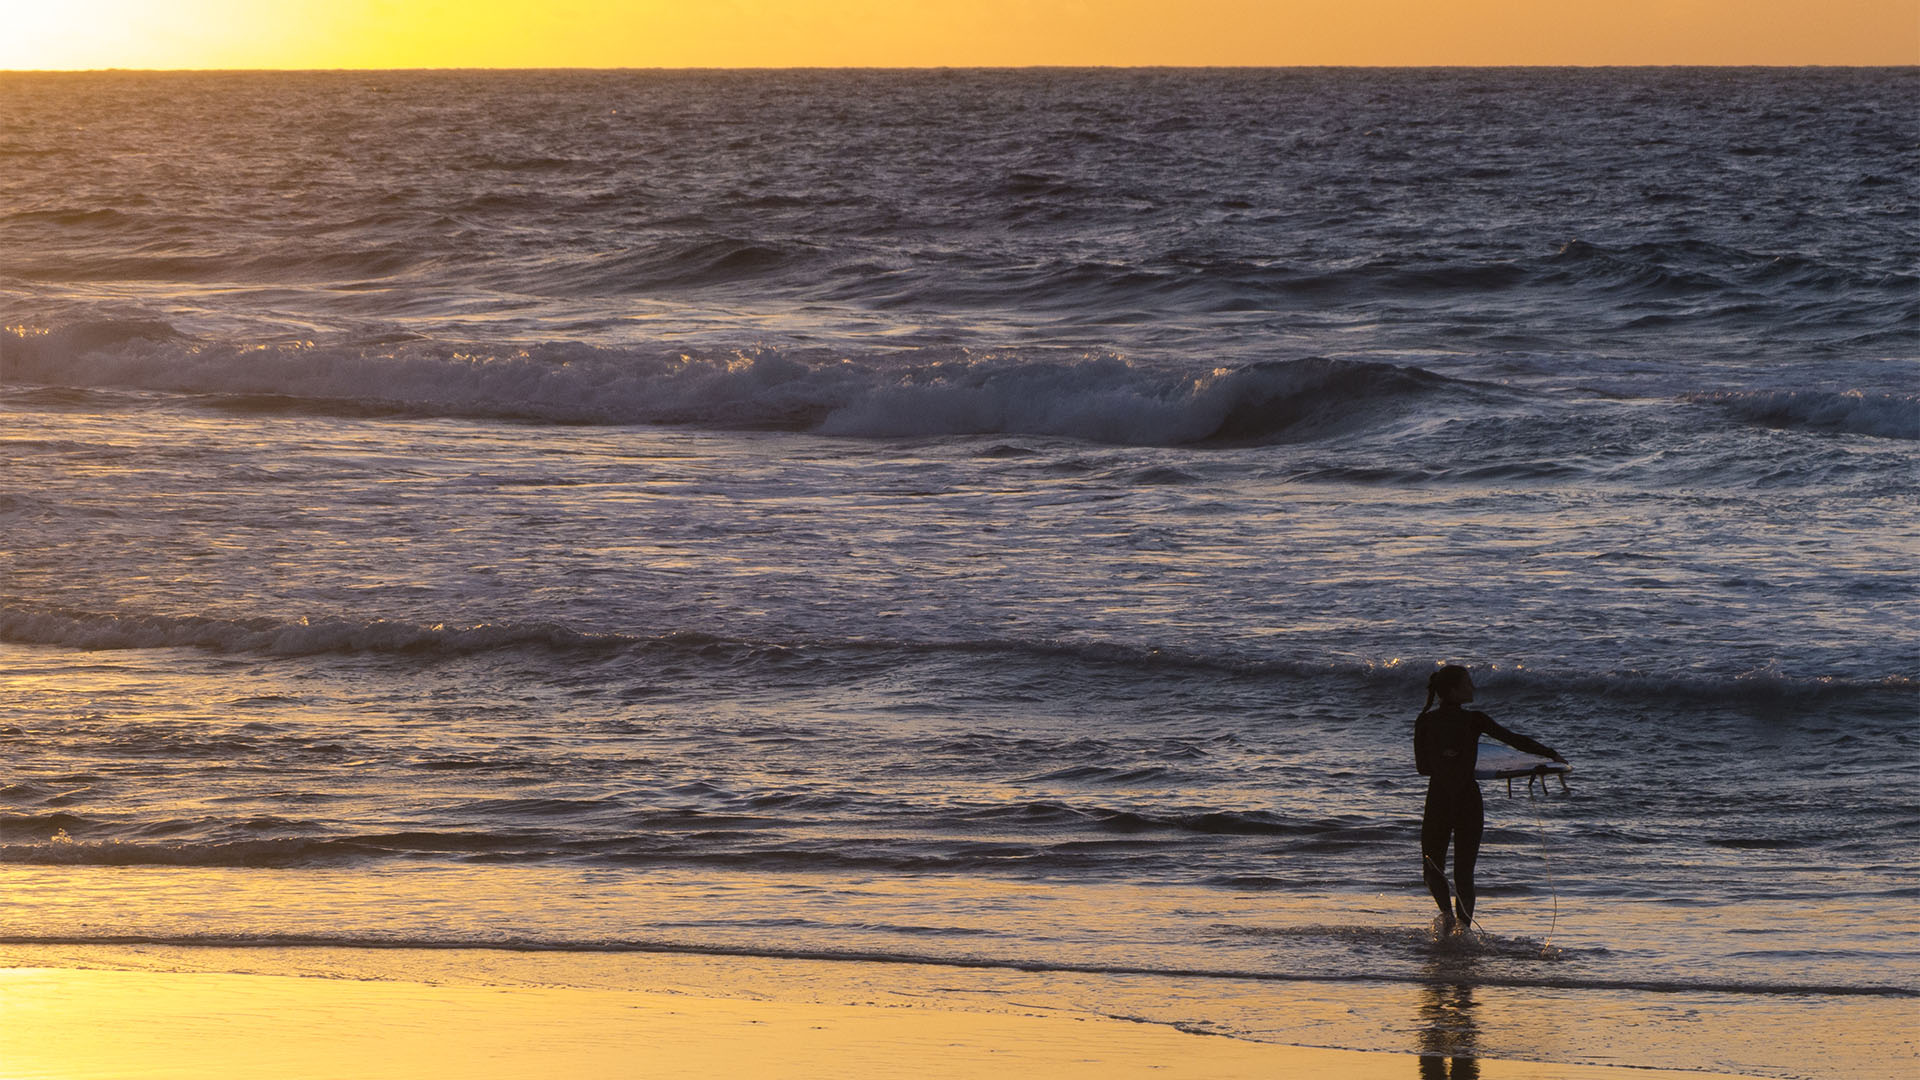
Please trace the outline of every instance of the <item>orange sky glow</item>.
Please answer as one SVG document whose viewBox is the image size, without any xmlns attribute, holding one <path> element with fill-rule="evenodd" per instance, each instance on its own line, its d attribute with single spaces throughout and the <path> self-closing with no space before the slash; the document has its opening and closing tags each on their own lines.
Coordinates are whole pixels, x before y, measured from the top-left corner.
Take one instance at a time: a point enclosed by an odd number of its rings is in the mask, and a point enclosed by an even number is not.
<svg viewBox="0 0 1920 1080">
<path fill-rule="evenodd" d="M 1920 0 L 900 0 L 253 0 L 0 0 L 0 69 L 191 68 L 664 67 L 1139 65 L 1607 65 L 1615 64 L 1906 65 L 1920 63 Z"/>
</svg>

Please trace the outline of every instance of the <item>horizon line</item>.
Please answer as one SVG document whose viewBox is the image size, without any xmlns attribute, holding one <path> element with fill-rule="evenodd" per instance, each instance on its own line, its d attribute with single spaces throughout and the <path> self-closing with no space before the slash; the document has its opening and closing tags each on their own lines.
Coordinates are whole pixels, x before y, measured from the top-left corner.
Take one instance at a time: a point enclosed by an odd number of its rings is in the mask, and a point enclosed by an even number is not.
<svg viewBox="0 0 1920 1080">
<path fill-rule="evenodd" d="M 162 67 L 0 68 L 0 74 L 147 74 L 276 73 L 301 74 L 459 72 L 724 72 L 863 71 L 884 72 L 1101 70 L 1112 71 L 1403 70 L 1567 70 L 1656 69 L 1777 70 L 1920 70 L 1920 63 L 1888 64 L 1804 63 L 1673 63 L 1446 63 L 1412 64 L 1377 63 L 1215 64 L 1011 64 L 869 65 L 660 65 L 610 66 L 588 65 L 454 65 L 403 67 Z"/>
</svg>

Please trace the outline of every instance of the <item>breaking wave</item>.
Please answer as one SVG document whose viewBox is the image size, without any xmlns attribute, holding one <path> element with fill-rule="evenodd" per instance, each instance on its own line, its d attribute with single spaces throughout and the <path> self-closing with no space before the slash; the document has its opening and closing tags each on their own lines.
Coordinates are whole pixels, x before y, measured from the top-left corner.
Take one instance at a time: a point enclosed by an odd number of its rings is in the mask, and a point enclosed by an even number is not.
<svg viewBox="0 0 1920 1080">
<path fill-rule="evenodd" d="M 1920 395 L 1911 394 L 1788 390 L 1748 391 L 1687 394 L 1685 401 L 1721 407 L 1741 420 L 1782 428 L 1802 428 L 1907 440 L 1920 440 Z"/>
<path fill-rule="evenodd" d="M 1150 367 L 1110 354 L 1082 354 L 1052 350 L 978 353 L 960 348 L 850 355 L 822 351 L 755 349 L 722 353 L 650 352 L 561 343 L 502 350 L 464 351 L 424 342 L 385 346 L 240 346 L 191 341 L 161 322 L 86 322 L 38 335 L 16 330 L 0 339 L 7 381 L 57 387 L 136 389 L 198 395 L 211 406 L 237 410 L 500 418 L 575 424 L 679 424 L 734 429 L 786 429 L 856 437 L 920 437 L 983 434 L 1053 436 L 1122 445 L 1253 443 L 1309 439 L 1386 422 L 1429 395 L 1478 389 L 1413 366 L 1311 357 L 1185 372 Z"/>
</svg>

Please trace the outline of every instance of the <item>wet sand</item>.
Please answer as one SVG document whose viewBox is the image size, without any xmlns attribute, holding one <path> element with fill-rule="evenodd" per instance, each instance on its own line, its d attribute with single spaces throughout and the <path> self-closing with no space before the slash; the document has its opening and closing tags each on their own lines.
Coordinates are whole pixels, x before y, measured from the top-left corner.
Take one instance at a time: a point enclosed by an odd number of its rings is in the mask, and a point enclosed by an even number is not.
<svg viewBox="0 0 1920 1080">
<path fill-rule="evenodd" d="M 1000 1012 L 975 1011 L 959 1000 L 849 1004 L 766 999 L 744 982 L 734 996 L 679 991 L 458 983 L 205 971 L 13 967 L 0 970 L 0 1060 L 6 1080 L 90 1080 L 94 1078 L 423 1077 L 846 1077 L 1272 1078 L 1365 1080 L 1449 1075 L 1447 1058 L 1288 1046 L 1184 1031 L 1178 1027 L 1006 1002 Z M 1699 1080 L 1705 1073 L 1460 1058 L 1450 1075 L 1496 1080 Z"/>
</svg>

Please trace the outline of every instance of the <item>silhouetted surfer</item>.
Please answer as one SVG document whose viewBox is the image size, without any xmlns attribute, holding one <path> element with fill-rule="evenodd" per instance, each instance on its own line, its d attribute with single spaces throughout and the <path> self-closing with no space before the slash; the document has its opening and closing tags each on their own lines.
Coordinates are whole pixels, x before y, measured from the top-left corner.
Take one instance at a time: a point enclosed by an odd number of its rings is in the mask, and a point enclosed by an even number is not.
<svg viewBox="0 0 1920 1080">
<path fill-rule="evenodd" d="M 1474 688 L 1467 668 L 1448 664 L 1429 679 L 1427 703 L 1416 720 L 1414 738 L 1416 762 L 1419 773 L 1430 777 L 1421 831 L 1424 877 L 1450 933 L 1456 921 L 1470 926 L 1475 902 L 1474 870 L 1484 826 L 1484 807 L 1474 775 L 1479 737 L 1484 734 L 1523 751 L 1563 762 L 1561 754 L 1530 738 L 1505 729 L 1483 713 L 1461 708 L 1474 698 Z M 1458 894 L 1451 907 L 1444 862 L 1450 838 L 1455 845 L 1454 882 Z"/>
</svg>

